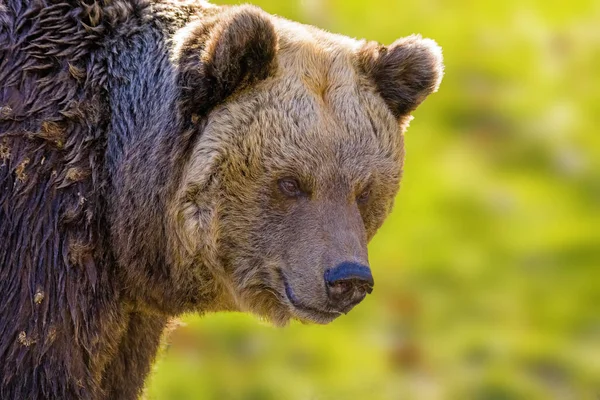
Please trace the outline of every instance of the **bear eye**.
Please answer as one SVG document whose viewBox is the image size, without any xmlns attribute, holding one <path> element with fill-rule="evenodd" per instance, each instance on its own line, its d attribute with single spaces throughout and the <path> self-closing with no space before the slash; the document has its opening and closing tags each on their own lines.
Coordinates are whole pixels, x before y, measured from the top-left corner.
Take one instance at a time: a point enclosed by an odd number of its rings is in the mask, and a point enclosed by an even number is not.
<svg viewBox="0 0 600 400">
<path fill-rule="evenodd" d="M 362 204 L 366 203 L 369 199 L 371 194 L 371 190 L 369 189 L 365 189 L 356 199 L 357 203 Z"/>
<path fill-rule="evenodd" d="M 289 197 L 297 197 L 302 196 L 303 192 L 300 187 L 298 180 L 291 178 L 283 178 L 278 181 L 278 185 L 280 189 L 283 194 Z"/>
</svg>

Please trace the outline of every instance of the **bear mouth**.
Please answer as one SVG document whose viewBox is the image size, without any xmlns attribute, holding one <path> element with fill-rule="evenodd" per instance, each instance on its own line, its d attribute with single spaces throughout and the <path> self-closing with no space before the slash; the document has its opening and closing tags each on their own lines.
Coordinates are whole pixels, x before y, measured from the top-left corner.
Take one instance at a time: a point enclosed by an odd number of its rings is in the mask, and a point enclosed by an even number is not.
<svg viewBox="0 0 600 400">
<path fill-rule="evenodd" d="M 284 292 L 289 303 L 292 307 L 295 318 L 304 322 L 313 322 L 323 324 L 327 324 L 343 314 L 343 312 L 326 310 L 317 308 L 303 304 L 295 295 L 291 286 L 282 271 L 278 271 L 284 284 Z"/>
</svg>

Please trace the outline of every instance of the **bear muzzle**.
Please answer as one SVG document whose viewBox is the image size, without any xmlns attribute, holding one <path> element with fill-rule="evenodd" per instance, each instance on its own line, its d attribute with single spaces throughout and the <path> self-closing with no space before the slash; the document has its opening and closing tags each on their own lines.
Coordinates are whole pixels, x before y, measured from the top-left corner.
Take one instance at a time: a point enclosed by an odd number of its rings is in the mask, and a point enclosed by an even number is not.
<svg viewBox="0 0 600 400">
<path fill-rule="evenodd" d="M 343 262 L 332 268 L 327 269 L 323 275 L 325 295 L 325 300 L 322 307 L 317 307 L 307 304 L 300 299 L 296 294 L 283 273 L 281 275 L 285 290 L 286 297 L 293 307 L 298 317 L 303 320 L 308 320 L 320 323 L 326 323 L 331 321 L 341 315 L 347 313 L 355 306 L 363 300 L 366 296 L 372 292 L 374 285 L 374 281 L 369 267 L 359 263 L 353 262 Z"/>
<path fill-rule="evenodd" d="M 328 296 L 331 306 L 341 312 L 346 313 L 366 297 L 366 295 L 372 293 L 374 282 L 370 269 L 366 266 L 357 263 L 349 262 L 344 262 L 331 269 L 325 270 L 324 277 Z"/>
</svg>

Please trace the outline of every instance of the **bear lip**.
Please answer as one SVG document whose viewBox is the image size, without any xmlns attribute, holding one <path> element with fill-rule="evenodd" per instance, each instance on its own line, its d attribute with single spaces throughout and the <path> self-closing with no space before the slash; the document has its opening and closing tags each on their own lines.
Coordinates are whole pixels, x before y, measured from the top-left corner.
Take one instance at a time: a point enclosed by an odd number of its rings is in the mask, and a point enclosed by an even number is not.
<svg viewBox="0 0 600 400">
<path fill-rule="evenodd" d="M 293 310 L 297 312 L 299 319 L 308 320 L 319 323 L 328 323 L 343 314 L 343 312 L 318 309 L 313 307 L 302 304 L 295 295 L 285 276 L 281 270 L 279 273 L 283 282 L 286 296 L 290 304 L 293 308 Z"/>
</svg>

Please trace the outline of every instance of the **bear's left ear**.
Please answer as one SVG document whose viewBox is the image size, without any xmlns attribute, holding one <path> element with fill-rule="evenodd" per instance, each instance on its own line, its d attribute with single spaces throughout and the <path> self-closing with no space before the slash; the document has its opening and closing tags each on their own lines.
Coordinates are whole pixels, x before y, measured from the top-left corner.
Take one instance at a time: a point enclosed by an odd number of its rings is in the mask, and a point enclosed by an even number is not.
<svg viewBox="0 0 600 400">
<path fill-rule="evenodd" d="M 443 75 L 443 62 L 441 49 L 432 39 L 422 39 L 418 34 L 397 40 L 391 46 L 383 46 L 373 42 L 366 43 L 358 52 L 359 64 L 364 73 L 374 82 L 378 91 L 396 118 L 407 115 L 412 111 L 430 94 L 437 91 Z"/>
<path fill-rule="evenodd" d="M 245 5 L 229 8 L 213 17 L 203 18 L 185 29 L 185 36 L 180 44 L 178 57 L 179 71 L 179 83 L 181 90 L 181 105 L 185 115 L 203 115 L 236 91 L 266 78 L 276 71 L 276 56 L 278 41 L 274 26 L 265 13 L 256 7 Z"/>
</svg>

